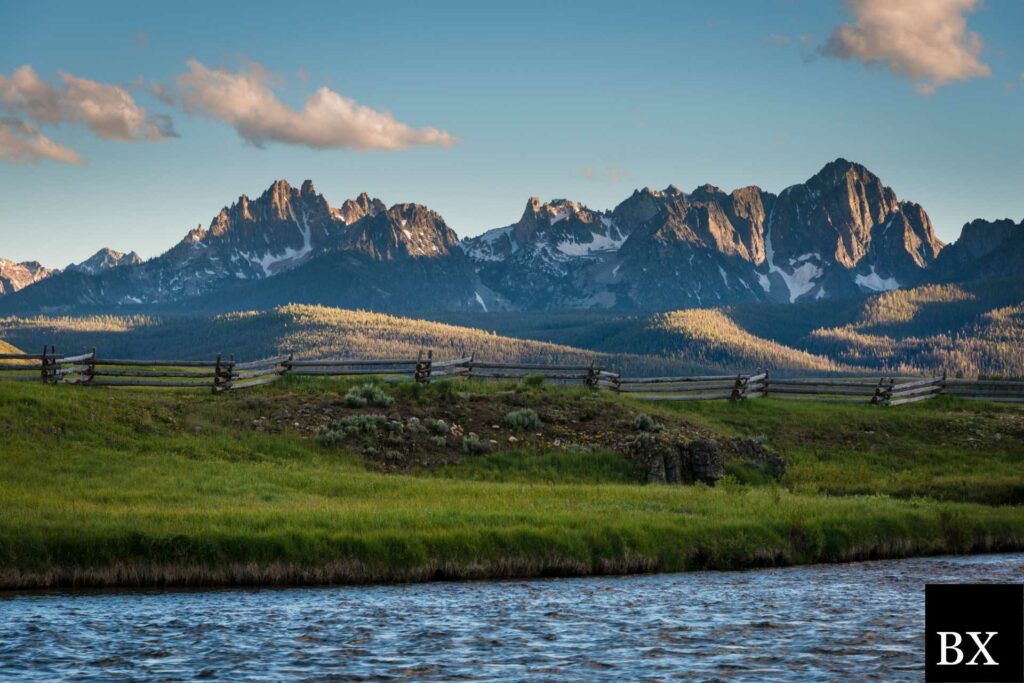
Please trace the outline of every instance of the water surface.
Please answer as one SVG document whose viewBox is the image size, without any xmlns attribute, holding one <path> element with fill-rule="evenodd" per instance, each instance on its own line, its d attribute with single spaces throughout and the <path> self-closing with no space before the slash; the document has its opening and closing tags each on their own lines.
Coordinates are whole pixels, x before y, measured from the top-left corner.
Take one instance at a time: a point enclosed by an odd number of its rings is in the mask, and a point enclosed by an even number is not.
<svg viewBox="0 0 1024 683">
<path fill-rule="evenodd" d="M 685 680 L 708 681 L 819 680 L 920 681 L 923 676 L 923 587 L 926 582 L 1019 582 L 1024 580 L 1024 554 L 932 558 L 741 572 L 710 572 L 622 577 L 329 588 L 112 593 L 40 593 L 0 596 L 0 678 L 20 681 L 83 680 L 419 680 Z"/>
</svg>

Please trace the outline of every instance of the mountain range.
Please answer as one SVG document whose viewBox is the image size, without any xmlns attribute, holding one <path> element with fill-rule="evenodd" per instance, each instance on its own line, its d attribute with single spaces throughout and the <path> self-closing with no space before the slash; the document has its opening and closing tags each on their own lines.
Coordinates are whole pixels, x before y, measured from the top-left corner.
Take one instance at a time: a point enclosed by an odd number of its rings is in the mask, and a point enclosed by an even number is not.
<svg viewBox="0 0 1024 683">
<path fill-rule="evenodd" d="M 11 294 L 50 277 L 61 273 L 61 269 L 49 269 L 34 261 L 18 263 L 0 258 L 0 296 Z M 104 271 L 115 267 L 142 264 L 142 259 L 134 251 L 127 254 L 104 248 L 81 263 L 68 265 L 65 271 L 96 275 Z"/>
<path fill-rule="evenodd" d="M 257 198 L 240 197 L 163 254 L 149 260 L 104 249 L 83 263 L 52 271 L 36 263 L 0 262 L 0 313 L 13 314 L 163 310 L 214 311 L 265 309 L 291 302 L 388 311 L 488 311 L 585 309 L 660 310 L 742 304 L 791 303 L 846 298 L 926 284 L 1024 276 L 1024 222 L 976 220 L 964 226 L 960 239 L 947 247 L 939 241 L 923 207 L 900 198 L 864 166 L 837 158 L 806 181 L 774 194 L 752 185 L 728 193 L 710 184 L 686 192 L 674 187 L 637 190 L 611 210 L 598 211 L 564 198 L 546 202 L 530 198 L 519 221 L 461 241 L 439 214 L 417 203 L 388 206 L 364 193 L 334 208 L 307 179 L 298 189 L 281 179 Z"/>
</svg>

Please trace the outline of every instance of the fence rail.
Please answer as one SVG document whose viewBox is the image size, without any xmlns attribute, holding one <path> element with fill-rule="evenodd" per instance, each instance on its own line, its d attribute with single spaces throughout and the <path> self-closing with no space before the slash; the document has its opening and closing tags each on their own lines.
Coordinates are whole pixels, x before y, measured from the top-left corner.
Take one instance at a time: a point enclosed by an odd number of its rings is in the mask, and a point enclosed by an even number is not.
<svg viewBox="0 0 1024 683">
<path fill-rule="evenodd" d="M 952 379 L 944 375 L 931 377 L 824 377 L 774 378 L 766 371 L 713 375 L 645 377 L 624 377 L 593 362 L 586 364 L 503 363 L 477 360 L 473 354 L 435 362 L 432 350 L 423 350 L 414 358 L 381 358 L 295 359 L 292 353 L 240 363 L 220 355 L 210 360 L 152 360 L 100 358 L 95 350 L 63 356 L 51 345 L 36 354 L 0 354 L 0 380 L 28 380 L 89 386 L 206 389 L 216 393 L 246 389 L 270 384 L 286 376 L 375 376 L 386 380 L 409 379 L 426 384 L 437 378 L 453 377 L 484 380 L 519 380 L 539 374 L 546 381 L 563 384 L 578 383 L 588 387 L 611 391 L 647 401 L 742 400 L 769 397 L 797 401 L 853 403 L 894 406 L 920 402 L 945 394 L 964 398 L 1010 403 L 1024 403 L 1024 381 L 1012 379 Z"/>
</svg>

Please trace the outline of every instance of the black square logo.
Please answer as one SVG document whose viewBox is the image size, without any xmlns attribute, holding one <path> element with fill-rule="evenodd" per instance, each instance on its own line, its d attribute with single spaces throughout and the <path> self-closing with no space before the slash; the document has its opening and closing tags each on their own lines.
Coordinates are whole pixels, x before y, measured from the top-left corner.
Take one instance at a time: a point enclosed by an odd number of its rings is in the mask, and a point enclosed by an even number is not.
<svg viewBox="0 0 1024 683">
<path fill-rule="evenodd" d="M 1024 585 L 1008 584 L 928 584 L 925 591 L 926 659 L 926 682 L 991 683 L 1024 683 Z"/>
</svg>

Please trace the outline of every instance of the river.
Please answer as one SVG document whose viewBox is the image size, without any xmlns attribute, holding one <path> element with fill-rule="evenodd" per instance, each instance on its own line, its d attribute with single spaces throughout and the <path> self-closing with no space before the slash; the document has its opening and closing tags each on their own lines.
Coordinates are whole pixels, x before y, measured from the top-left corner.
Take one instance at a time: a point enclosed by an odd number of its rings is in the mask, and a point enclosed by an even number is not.
<svg viewBox="0 0 1024 683">
<path fill-rule="evenodd" d="M 823 680 L 920 681 L 923 677 L 923 585 L 928 582 L 1019 582 L 1024 580 L 1024 554 L 945 557 L 737 572 L 714 572 L 598 578 L 287 589 L 119 592 L 52 592 L 0 595 L 0 679 L 21 681 L 84 680 L 524 680 L 683 680 L 708 681 Z"/>
</svg>

